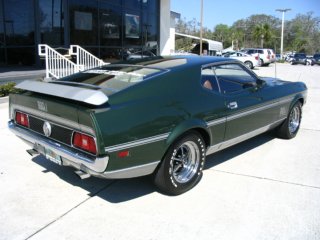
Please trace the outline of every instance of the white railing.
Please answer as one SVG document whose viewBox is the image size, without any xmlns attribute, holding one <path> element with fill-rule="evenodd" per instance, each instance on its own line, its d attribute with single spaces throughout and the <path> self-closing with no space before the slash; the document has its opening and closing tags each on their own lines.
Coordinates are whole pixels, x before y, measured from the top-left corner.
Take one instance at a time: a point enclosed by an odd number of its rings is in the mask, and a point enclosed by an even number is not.
<svg viewBox="0 0 320 240">
<path fill-rule="evenodd" d="M 38 47 L 38 52 L 39 56 L 44 57 L 45 57 L 46 71 L 46 78 L 48 79 L 53 77 L 57 79 L 76 73 L 83 69 L 78 65 L 74 63 L 58 52 L 52 48 L 45 44 L 39 44 Z"/>
<path fill-rule="evenodd" d="M 77 56 L 76 57 L 76 64 L 83 70 L 85 70 L 97 67 L 108 64 L 84 49 L 77 45 L 71 45 L 69 51 L 69 55 Z"/>
</svg>

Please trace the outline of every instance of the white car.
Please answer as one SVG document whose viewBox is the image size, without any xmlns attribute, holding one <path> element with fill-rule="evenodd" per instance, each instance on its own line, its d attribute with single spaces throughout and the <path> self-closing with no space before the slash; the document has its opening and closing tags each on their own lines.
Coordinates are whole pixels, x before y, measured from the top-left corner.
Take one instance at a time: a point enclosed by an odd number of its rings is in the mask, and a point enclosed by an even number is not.
<svg viewBox="0 0 320 240">
<path fill-rule="evenodd" d="M 240 52 L 229 52 L 225 54 L 224 53 L 224 57 L 228 57 L 231 58 L 236 59 L 242 62 L 250 69 L 252 69 L 259 65 L 259 57 L 257 56 L 252 56 L 248 54 Z"/>
<path fill-rule="evenodd" d="M 258 48 L 245 48 L 247 49 L 243 49 L 240 51 L 250 55 L 257 57 L 259 57 L 260 60 L 259 65 L 262 66 L 269 66 L 270 63 L 272 63 L 271 59 L 272 55 L 272 51 L 271 53 L 270 49 Z"/>
</svg>

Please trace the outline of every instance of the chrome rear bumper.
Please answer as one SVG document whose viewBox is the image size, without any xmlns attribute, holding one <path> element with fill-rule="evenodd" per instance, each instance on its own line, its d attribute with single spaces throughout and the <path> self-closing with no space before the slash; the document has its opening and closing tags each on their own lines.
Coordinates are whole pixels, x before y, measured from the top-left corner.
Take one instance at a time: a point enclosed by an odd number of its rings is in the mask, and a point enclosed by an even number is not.
<svg viewBox="0 0 320 240">
<path fill-rule="evenodd" d="M 109 160 L 108 155 L 102 158 L 98 158 L 80 153 L 75 149 L 58 143 L 46 138 L 45 137 L 24 128 L 16 125 L 13 120 L 8 122 L 8 127 L 15 135 L 19 137 L 32 147 L 36 152 L 40 154 L 45 155 L 45 150 L 49 150 L 53 152 L 62 158 L 62 166 L 71 166 L 77 169 L 89 174 L 93 176 L 110 179 L 116 179 L 137 177 L 151 174 L 155 170 L 157 166 L 160 162 L 160 160 L 153 161 L 147 164 L 140 165 L 132 167 L 121 169 L 113 171 L 106 171 Z"/>
<path fill-rule="evenodd" d="M 41 154 L 46 155 L 42 150 L 47 149 L 62 157 L 63 165 L 70 166 L 70 165 L 76 168 L 84 171 L 89 173 L 93 175 L 99 175 L 105 171 L 107 167 L 109 159 L 108 155 L 107 157 L 99 158 L 83 154 L 72 148 L 58 143 L 44 137 L 38 134 L 31 132 L 28 130 L 16 125 L 12 120 L 8 122 L 8 128 L 17 136 L 24 140 L 34 149 Z"/>
</svg>

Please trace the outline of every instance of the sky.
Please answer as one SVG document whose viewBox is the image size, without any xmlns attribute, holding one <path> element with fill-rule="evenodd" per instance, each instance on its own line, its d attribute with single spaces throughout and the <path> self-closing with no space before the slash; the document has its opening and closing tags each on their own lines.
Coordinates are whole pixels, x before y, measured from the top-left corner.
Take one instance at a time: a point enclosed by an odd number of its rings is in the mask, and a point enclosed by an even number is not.
<svg viewBox="0 0 320 240">
<path fill-rule="evenodd" d="M 291 11 L 285 13 L 285 20 L 291 20 L 298 14 L 304 14 L 311 11 L 314 12 L 314 17 L 320 17 L 320 0 L 203 0 L 204 11 L 203 12 L 203 26 L 212 30 L 218 24 L 226 24 L 231 26 L 235 21 L 246 18 L 254 14 L 262 14 L 271 15 L 275 17 L 282 18 L 282 13 L 275 11 L 277 9 L 286 9 L 290 7 Z M 200 0 L 171 0 L 171 11 L 173 11 L 181 14 L 181 19 L 186 18 L 187 21 L 191 20 L 195 17 L 200 23 Z"/>
</svg>

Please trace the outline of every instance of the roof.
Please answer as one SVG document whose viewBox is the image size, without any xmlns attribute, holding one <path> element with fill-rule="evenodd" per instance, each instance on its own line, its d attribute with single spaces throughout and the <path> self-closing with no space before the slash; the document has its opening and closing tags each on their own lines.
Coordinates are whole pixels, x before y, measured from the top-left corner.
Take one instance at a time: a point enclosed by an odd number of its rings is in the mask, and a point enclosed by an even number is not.
<svg viewBox="0 0 320 240">
<path fill-rule="evenodd" d="M 207 56 L 189 55 L 183 56 L 185 55 L 178 55 L 176 56 L 161 56 L 150 58 L 146 58 L 142 59 L 132 60 L 124 62 L 118 62 L 117 64 L 139 65 L 153 68 L 168 69 L 174 69 L 190 67 L 195 66 L 200 66 L 212 63 L 219 62 L 234 62 L 237 60 L 220 57 Z M 113 65 L 114 64 L 108 64 L 109 67 Z"/>
<path fill-rule="evenodd" d="M 202 41 L 204 41 L 208 43 L 208 50 L 212 50 L 219 51 L 223 50 L 223 46 L 222 42 L 220 42 L 208 39 L 202 38 Z M 193 39 L 200 40 L 200 37 L 198 37 L 190 35 L 179 33 L 176 32 L 175 34 L 178 36 L 185 37 Z"/>
</svg>

